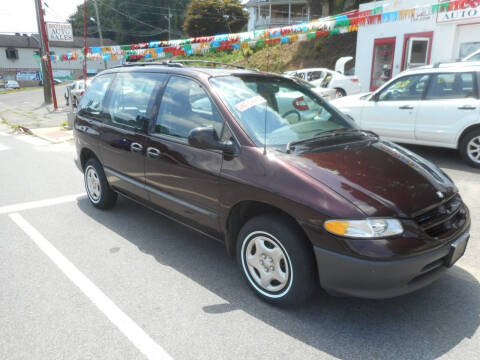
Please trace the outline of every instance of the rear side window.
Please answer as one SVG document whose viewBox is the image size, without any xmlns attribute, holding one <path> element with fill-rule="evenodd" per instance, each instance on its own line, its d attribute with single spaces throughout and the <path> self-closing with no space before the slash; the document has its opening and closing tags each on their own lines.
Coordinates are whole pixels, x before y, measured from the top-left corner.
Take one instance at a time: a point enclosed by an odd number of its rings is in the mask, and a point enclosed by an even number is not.
<svg viewBox="0 0 480 360">
<path fill-rule="evenodd" d="M 118 73 L 110 89 L 110 94 L 108 104 L 109 124 L 116 127 L 127 129 L 140 129 L 144 128 L 144 124 L 150 120 L 153 111 L 155 100 L 155 94 L 165 78 L 165 75 L 156 73 L 132 73 Z"/>
<path fill-rule="evenodd" d="M 421 100 L 425 89 L 428 83 L 429 75 L 408 75 L 400 78 L 394 81 L 384 89 L 381 92 L 378 98 L 379 101 L 404 101 Z"/>
<path fill-rule="evenodd" d="M 172 75 L 165 89 L 158 114 L 154 130 L 154 133 L 172 136 L 181 139 L 186 140 L 191 130 L 198 127 L 213 127 L 220 137 L 223 124 L 222 120 L 204 89 L 196 82 L 187 78 Z"/>
<path fill-rule="evenodd" d="M 429 86 L 426 96 L 426 100 L 437 99 L 453 99 L 466 98 L 475 96 L 475 80 L 474 73 L 443 73 L 433 75 L 432 80 Z"/>
<path fill-rule="evenodd" d="M 308 72 L 308 77 L 307 81 L 312 81 L 320 79 L 323 77 L 323 72 L 321 71 L 314 71 L 309 73 Z"/>
<path fill-rule="evenodd" d="M 79 107 L 78 114 L 81 116 L 86 116 L 93 119 L 98 120 L 102 120 L 105 114 L 103 104 L 106 92 L 109 86 L 115 75 L 116 74 L 106 74 L 95 78 L 85 92 L 80 102 Z"/>
</svg>

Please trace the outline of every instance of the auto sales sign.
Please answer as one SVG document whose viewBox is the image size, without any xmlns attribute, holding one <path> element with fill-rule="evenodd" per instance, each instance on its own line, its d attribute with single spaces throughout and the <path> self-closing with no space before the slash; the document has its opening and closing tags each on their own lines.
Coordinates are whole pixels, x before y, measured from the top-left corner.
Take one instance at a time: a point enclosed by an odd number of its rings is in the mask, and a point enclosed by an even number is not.
<svg viewBox="0 0 480 360">
<path fill-rule="evenodd" d="M 480 18 L 480 0 L 465 0 L 456 2 L 454 6 L 450 8 L 446 11 L 438 13 L 437 18 L 437 23 L 441 23 L 448 22 L 466 20 Z"/>
<path fill-rule="evenodd" d="M 46 22 L 47 30 L 47 36 L 49 41 L 54 41 L 73 42 L 73 36 L 72 27 L 70 23 Z"/>
</svg>

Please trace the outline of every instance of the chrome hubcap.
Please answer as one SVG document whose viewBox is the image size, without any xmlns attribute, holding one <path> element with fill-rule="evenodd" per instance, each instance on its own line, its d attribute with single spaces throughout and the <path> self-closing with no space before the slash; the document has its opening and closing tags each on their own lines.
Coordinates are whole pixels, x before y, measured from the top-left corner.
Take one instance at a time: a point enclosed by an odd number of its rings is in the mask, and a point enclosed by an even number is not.
<svg viewBox="0 0 480 360">
<path fill-rule="evenodd" d="M 251 277 L 261 288 L 270 292 L 276 292 L 280 291 L 288 284 L 290 275 L 289 265 L 284 250 L 272 240 L 265 236 L 260 235 L 251 238 L 249 241 L 245 251 L 245 256 L 246 266 Z"/>
<path fill-rule="evenodd" d="M 93 167 L 92 168 L 91 166 L 87 168 L 85 178 L 86 176 L 86 185 L 90 198 L 95 202 L 100 200 L 101 194 L 101 185 L 100 180 L 96 171 Z"/>
<path fill-rule="evenodd" d="M 480 136 L 474 137 L 476 138 L 471 139 L 467 146 L 467 154 L 470 159 L 474 162 L 476 163 L 480 163 Z"/>
</svg>

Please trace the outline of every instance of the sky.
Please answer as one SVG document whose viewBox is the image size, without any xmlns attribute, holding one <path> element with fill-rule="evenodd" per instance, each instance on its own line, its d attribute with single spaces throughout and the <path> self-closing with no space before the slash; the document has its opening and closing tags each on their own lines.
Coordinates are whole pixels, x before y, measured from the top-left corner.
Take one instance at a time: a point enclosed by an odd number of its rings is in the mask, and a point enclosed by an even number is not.
<svg viewBox="0 0 480 360">
<path fill-rule="evenodd" d="M 18 32 L 25 33 L 38 32 L 37 21 L 36 23 L 35 1 L 39 0 L 0 0 L 0 33 Z M 65 21 L 76 9 L 79 4 L 83 3 L 83 0 L 44 0 L 42 1 L 50 7 L 44 7 L 46 13 L 45 20 L 58 22 Z"/>
</svg>

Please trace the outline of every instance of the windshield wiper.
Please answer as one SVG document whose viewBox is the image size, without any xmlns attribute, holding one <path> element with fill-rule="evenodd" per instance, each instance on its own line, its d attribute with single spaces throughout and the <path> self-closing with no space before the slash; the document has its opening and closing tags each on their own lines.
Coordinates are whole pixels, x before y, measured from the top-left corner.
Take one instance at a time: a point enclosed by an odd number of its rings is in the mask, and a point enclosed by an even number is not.
<svg viewBox="0 0 480 360">
<path fill-rule="evenodd" d="M 372 135 L 378 138 L 378 135 L 371 131 L 348 128 L 342 128 L 340 129 L 336 129 L 320 132 L 316 134 L 312 137 L 299 140 L 295 141 L 289 142 L 286 147 L 286 152 L 289 153 L 294 150 L 296 145 L 312 142 L 320 139 L 352 133 L 360 133 L 363 135 Z"/>
</svg>

